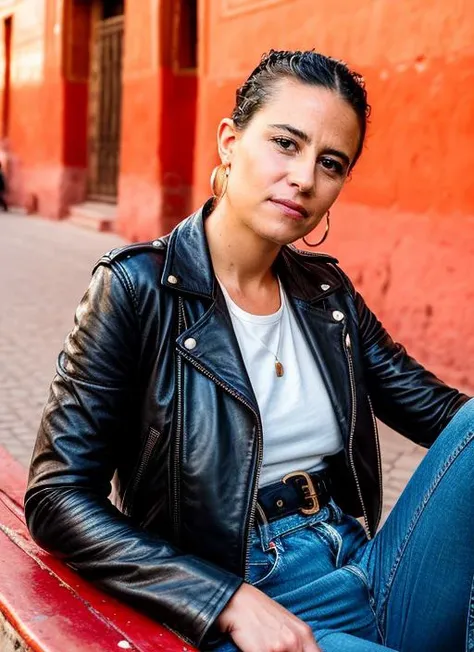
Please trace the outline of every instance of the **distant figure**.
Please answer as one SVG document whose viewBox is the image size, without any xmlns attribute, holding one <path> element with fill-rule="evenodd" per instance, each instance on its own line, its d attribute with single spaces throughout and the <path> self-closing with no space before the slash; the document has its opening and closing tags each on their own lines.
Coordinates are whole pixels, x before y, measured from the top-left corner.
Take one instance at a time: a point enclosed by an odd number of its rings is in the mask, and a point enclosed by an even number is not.
<svg viewBox="0 0 474 652">
<path fill-rule="evenodd" d="M 8 211 L 8 206 L 5 197 L 7 190 L 7 186 L 5 177 L 2 165 L 0 161 L 0 205 L 2 209 L 6 212 Z"/>
</svg>

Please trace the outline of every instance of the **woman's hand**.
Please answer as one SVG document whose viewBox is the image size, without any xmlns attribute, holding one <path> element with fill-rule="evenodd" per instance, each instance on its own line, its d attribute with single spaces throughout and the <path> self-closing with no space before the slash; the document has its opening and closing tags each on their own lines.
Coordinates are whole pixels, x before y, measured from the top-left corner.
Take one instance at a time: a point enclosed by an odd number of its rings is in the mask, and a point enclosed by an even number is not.
<svg viewBox="0 0 474 652">
<path fill-rule="evenodd" d="M 219 617 L 217 623 L 221 631 L 226 632 L 230 635 L 237 646 L 242 652 L 321 652 L 316 642 L 310 627 L 279 604 L 254 587 L 244 583 L 237 591 Z"/>
</svg>

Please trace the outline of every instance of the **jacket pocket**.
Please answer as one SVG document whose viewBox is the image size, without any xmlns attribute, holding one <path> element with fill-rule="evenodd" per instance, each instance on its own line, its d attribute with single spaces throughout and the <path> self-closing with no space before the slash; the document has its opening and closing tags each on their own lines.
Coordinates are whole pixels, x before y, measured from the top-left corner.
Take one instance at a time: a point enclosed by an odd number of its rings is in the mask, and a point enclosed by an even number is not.
<svg viewBox="0 0 474 652">
<path fill-rule="evenodd" d="M 137 466 L 133 472 L 124 495 L 123 503 L 124 507 L 123 512 L 128 515 L 131 515 L 133 501 L 147 472 L 150 460 L 157 444 L 161 436 L 161 432 L 150 426 L 146 439 L 141 450 Z"/>
</svg>

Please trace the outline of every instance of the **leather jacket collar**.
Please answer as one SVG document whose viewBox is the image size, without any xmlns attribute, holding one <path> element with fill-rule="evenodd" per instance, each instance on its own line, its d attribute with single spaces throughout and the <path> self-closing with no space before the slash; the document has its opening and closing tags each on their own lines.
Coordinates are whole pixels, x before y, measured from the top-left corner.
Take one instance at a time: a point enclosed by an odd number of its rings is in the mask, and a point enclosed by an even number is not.
<svg viewBox="0 0 474 652">
<path fill-rule="evenodd" d="M 204 221 L 211 209 L 213 200 L 209 199 L 203 207 L 177 226 L 169 237 L 168 246 L 161 282 L 169 289 L 211 299 L 216 297 L 215 278 L 204 228 Z M 311 261 L 323 260 L 337 264 L 337 259 L 326 254 L 304 252 L 292 246 L 283 246 L 275 262 L 275 268 L 287 292 L 296 299 L 312 303 L 341 287 L 340 274 L 334 273 L 332 278 L 328 279 L 327 268 L 316 282 L 314 273 L 319 268 L 311 265 Z M 315 268 L 308 272 L 308 265 Z"/>
</svg>

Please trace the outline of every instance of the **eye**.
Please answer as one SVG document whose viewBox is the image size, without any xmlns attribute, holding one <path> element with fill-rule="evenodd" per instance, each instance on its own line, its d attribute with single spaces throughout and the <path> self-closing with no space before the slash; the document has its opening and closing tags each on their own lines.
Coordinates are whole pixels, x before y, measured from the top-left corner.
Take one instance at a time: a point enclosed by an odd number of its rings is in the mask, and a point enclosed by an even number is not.
<svg viewBox="0 0 474 652">
<path fill-rule="evenodd" d="M 342 177 L 345 173 L 345 168 L 342 163 L 335 159 L 328 157 L 322 157 L 320 160 L 321 165 L 327 170 Z"/>
<path fill-rule="evenodd" d="M 288 138 L 284 137 L 275 137 L 271 139 L 278 145 L 278 147 L 286 152 L 294 152 L 298 151 L 298 147 L 296 143 L 292 140 Z"/>
</svg>

